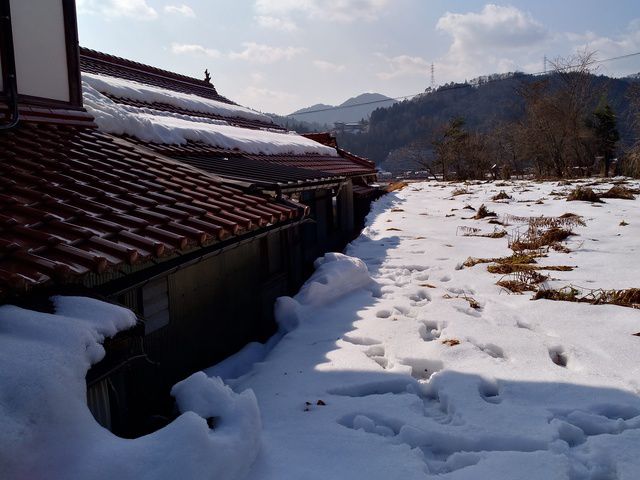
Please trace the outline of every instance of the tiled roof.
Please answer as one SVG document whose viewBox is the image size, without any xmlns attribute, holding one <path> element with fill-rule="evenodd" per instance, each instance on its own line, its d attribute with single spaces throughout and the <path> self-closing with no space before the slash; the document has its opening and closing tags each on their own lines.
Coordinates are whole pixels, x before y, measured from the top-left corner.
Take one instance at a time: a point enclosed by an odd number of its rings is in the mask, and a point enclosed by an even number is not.
<svg viewBox="0 0 640 480">
<path fill-rule="evenodd" d="M 0 134 L 0 289 L 23 289 L 50 282 L 74 281 L 91 272 L 99 274 L 124 264 L 135 265 L 188 251 L 267 226 L 299 218 L 304 214 L 301 209 L 261 195 L 253 195 L 218 178 L 194 168 L 144 151 L 129 143 L 99 132 L 95 129 L 60 125 L 40 125 L 24 123 L 17 129 Z"/>
<path fill-rule="evenodd" d="M 203 158 L 208 156 L 213 157 L 231 157 L 240 155 L 244 157 L 283 166 L 292 167 L 314 171 L 316 175 L 329 174 L 342 176 L 365 175 L 375 173 L 375 169 L 368 165 L 362 165 L 349 159 L 336 156 L 328 156 L 315 154 L 303 155 L 256 155 L 214 147 L 202 142 L 189 142 L 183 145 L 167 144 L 160 144 L 141 141 L 137 139 L 131 138 L 129 140 L 150 149 L 155 152 L 179 160 L 186 157 L 194 157 Z"/>
<path fill-rule="evenodd" d="M 147 108 L 157 110 L 163 112 L 167 112 L 198 117 L 215 120 L 223 120 L 233 125 L 245 128 L 254 129 L 267 128 L 271 130 L 278 130 L 286 133 L 286 129 L 275 124 L 237 117 L 230 117 L 180 108 L 170 105 L 158 102 L 150 103 L 124 98 L 116 97 L 106 93 L 102 93 L 117 103 L 137 107 Z"/>
<path fill-rule="evenodd" d="M 337 142 L 335 136 L 328 132 L 320 132 L 318 133 L 306 133 L 302 135 L 305 137 L 327 146 L 337 148 Z"/>
<path fill-rule="evenodd" d="M 339 157 L 313 154 L 305 155 L 250 155 L 242 152 L 226 150 L 200 142 L 189 142 L 183 145 L 160 144 L 143 142 L 129 137 L 129 140 L 146 147 L 157 153 L 176 159 L 209 157 L 213 158 L 239 156 L 285 167 L 312 170 L 315 175 L 354 176 L 375 174 L 375 165 L 371 162 L 338 149 Z M 190 93 L 207 98 L 220 99 L 212 85 L 207 86 L 205 82 L 120 58 L 81 48 L 81 69 L 86 72 L 104 74 L 149 84 L 172 90 Z M 226 117 L 193 111 L 159 103 L 150 103 L 110 96 L 113 101 L 133 106 L 151 108 L 163 111 L 197 116 L 214 120 L 222 119 L 232 124 L 246 128 L 265 128 L 285 130 L 272 124 L 266 124 L 259 121 Z M 335 138 L 327 133 L 304 135 L 322 144 L 336 148 Z"/>
<path fill-rule="evenodd" d="M 374 174 L 376 170 L 375 163 L 338 147 L 337 141 L 334 135 L 328 132 L 322 132 L 318 133 L 307 133 L 302 135 L 307 138 L 308 138 L 324 145 L 336 148 L 339 155 L 345 159 L 353 162 L 367 169 Z"/>
<path fill-rule="evenodd" d="M 80 63 L 82 72 L 113 76 L 184 93 L 194 94 L 202 97 L 229 103 L 234 103 L 218 93 L 213 85 L 202 80 L 168 71 L 122 58 L 81 47 L 80 52 Z"/>
<path fill-rule="evenodd" d="M 314 185 L 340 182 L 345 178 L 331 173 L 269 163 L 260 159 L 237 156 L 228 157 L 207 155 L 202 157 L 183 157 L 179 160 L 201 169 L 223 177 L 245 181 L 249 181 L 260 187 L 265 187 L 276 185 L 281 188 L 290 189 L 299 189 Z"/>
<path fill-rule="evenodd" d="M 358 164 L 342 157 L 314 155 L 303 156 L 275 155 L 265 155 L 261 156 L 247 156 L 250 158 L 258 158 L 271 163 L 276 164 L 332 173 L 337 175 L 354 176 L 375 174 L 375 170 L 373 170 L 369 167 Z"/>
</svg>

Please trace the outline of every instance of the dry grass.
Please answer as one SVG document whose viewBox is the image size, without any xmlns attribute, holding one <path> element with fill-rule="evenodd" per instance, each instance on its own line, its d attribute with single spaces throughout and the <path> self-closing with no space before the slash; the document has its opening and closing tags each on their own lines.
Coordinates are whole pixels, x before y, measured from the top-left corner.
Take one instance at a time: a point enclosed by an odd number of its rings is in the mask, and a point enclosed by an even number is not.
<svg viewBox="0 0 640 480">
<path fill-rule="evenodd" d="M 469 306 L 474 309 L 476 310 L 480 310 L 481 308 L 480 304 L 472 297 L 467 295 L 465 293 L 453 296 L 449 294 L 445 294 L 442 298 L 447 299 L 463 299 L 468 302 Z"/>
<path fill-rule="evenodd" d="M 492 197 L 493 202 L 494 201 L 503 200 L 508 200 L 513 198 L 509 195 L 503 190 L 502 189 L 499 193 Z"/>
<path fill-rule="evenodd" d="M 614 186 L 606 192 L 600 194 L 600 198 L 625 199 L 630 200 L 634 200 L 635 196 L 632 191 L 621 185 Z"/>
<path fill-rule="evenodd" d="M 508 276 L 504 277 L 499 281 L 498 280 L 497 285 L 502 287 L 513 293 L 522 293 L 526 291 L 538 291 L 539 285 L 548 279 L 548 277 L 537 272 L 529 270 L 529 271 L 514 272 Z"/>
<path fill-rule="evenodd" d="M 544 255 L 528 254 L 515 254 L 509 257 L 493 258 L 476 258 L 470 257 L 462 264 L 466 267 L 472 267 L 478 264 L 485 263 L 510 264 L 535 264 L 536 262 L 535 258 L 540 257 Z"/>
<path fill-rule="evenodd" d="M 496 238 L 494 239 L 506 237 L 507 233 L 505 230 L 498 229 L 494 229 L 494 231 L 489 233 L 481 233 L 481 229 L 472 227 L 464 226 L 459 226 L 457 230 L 457 234 L 461 233 L 462 236 L 473 237 Z"/>
<path fill-rule="evenodd" d="M 401 190 L 408 186 L 408 183 L 404 182 L 392 182 L 394 183 L 390 183 L 387 187 L 386 190 L 388 193 Z"/>
<path fill-rule="evenodd" d="M 488 210 L 484 204 L 482 204 L 478 209 L 475 216 L 473 218 L 477 220 L 482 219 L 488 217 L 497 217 L 497 215 L 495 212 Z"/>
<path fill-rule="evenodd" d="M 567 197 L 567 201 L 584 201 L 594 203 L 602 203 L 599 197 L 591 188 L 585 187 L 578 187 L 571 191 Z"/>
<path fill-rule="evenodd" d="M 386 229 L 388 231 L 401 231 L 401 229 L 395 227 L 391 227 Z"/>
<path fill-rule="evenodd" d="M 574 233 L 571 231 L 563 228 L 553 227 L 547 230 L 536 228 L 531 227 L 524 233 L 516 231 L 510 239 L 509 247 L 516 252 L 520 252 L 528 250 L 538 250 L 545 247 L 549 247 L 563 241 Z"/>
<path fill-rule="evenodd" d="M 491 273 L 504 275 L 519 272 L 544 270 L 549 271 L 571 271 L 576 267 L 563 265 L 543 266 L 533 266 L 529 264 L 524 264 L 513 263 L 509 264 L 502 264 L 488 265 L 487 270 Z"/>
<path fill-rule="evenodd" d="M 459 340 L 455 339 L 446 339 L 448 340 L 443 340 L 441 343 L 450 347 L 456 346 L 460 344 L 461 343 Z"/>
<path fill-rule="evenodd" d="M 452 193 L 452 196 L 456 196 L 468 194 L 471 193 L 465 188 L 455 188 Z"/>
<path fill-rule="evenodd" d="M 619 224 L 619 226 L 628 226 L 629 224 L 624 220 L 622 220 Z"/>
<path fill-rule="evenodd" d="M 538 291 L 533 298 L 534 300 L 543 299 L 587 303 L 594 305 L 599 305 L 608 304 L 640 309 L 640 288 L 634 288 L 619 290 L 605 290 L 599 289 L 595 290 L 585 289 L 580 289 L 570 285 L 559 289 L 545 289 Z"/>
</svg>

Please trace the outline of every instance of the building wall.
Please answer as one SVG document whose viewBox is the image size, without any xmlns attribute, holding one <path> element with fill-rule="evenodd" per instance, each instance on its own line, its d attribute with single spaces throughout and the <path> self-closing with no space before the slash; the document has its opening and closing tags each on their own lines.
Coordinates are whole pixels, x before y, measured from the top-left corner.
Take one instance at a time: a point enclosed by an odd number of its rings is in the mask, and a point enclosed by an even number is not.
<svg viewBox="0 0 640 480">
<path fill-rule="evenodd" d="M 46 98 L 64 101 L 70 101 L 65 29 L 62 0 L 10 0 L 16 68 L 19 94 Z"/>
<path fill-rule="evenodd" d="M 88 400 L 95 417 L 121 436 L 132 437 L 153 431 L 163 425 L 152 419 L 171 418 L 173 405 L 169 392 L 172 385 L 196 371 L 209 367 L 238 351 L 251 341 L 265 341 L 276 332 L 273 309 L 277 297 L 294 294 L 302 284 L 302 255 L 300 226 L 273 232 L 244 244 L 227 249 L 214 256 L 148 283 L 114 299 L 137 312 L 146 323 L 139 333 L 141 349 L 147 357 L 117 370 L 109 378 L 111 389 L 111 416 L 105 412 L 105 389 L 103 381 L 90 386 Z M 91 370 L 107 368 L 101 362 Z"/>
</svg>

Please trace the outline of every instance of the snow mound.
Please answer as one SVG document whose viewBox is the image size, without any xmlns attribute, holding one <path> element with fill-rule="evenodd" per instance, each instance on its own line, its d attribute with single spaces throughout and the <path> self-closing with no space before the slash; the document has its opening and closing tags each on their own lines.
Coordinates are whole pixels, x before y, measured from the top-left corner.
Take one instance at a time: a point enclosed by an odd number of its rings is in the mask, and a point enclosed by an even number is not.
<svg viewBox="0 0 640 480">
<path fill-rule="evenodd" d="M 314 306 L 331 303 L 338 298 L 351 292 L 371 285 L 372 281 L 367 266 L 361 259 L 338 253 L 328 253 L 314 261 L 315 272 L 305 284 L 295 298 L 300 304 Z"/>
<path fill-rule="evenodd" d="M 229 117 L 234 117 L 260 121 L 268 123 L 273 123 L 272 119 L 268 116 L 245 107 L 204 98 L 196 95 L 177 92 L 156 87 L 137 82 L 109 76 L 87 73 L 82 73 L 82 82 L 100 92 L 123 98 L 150 103 L 161 103 L 193 111 Z"/>
<path fill-rule="evenodd" d="M 56 314 L 40 313 L 8 305 L 0 307 L 0 412 L 0 479 L 43 479 L 48 478 L 85 479 L 239 479 L 249 467 L 259 451 L 261 424 L 256 400 L 251 390 L 236 395 L 218 379 L 209 379 L 202 373 L 195 374 L 174 387 L 179 409 L 183 414 L 168 426 L 152 434 L 133 440 L 121 439 L 99 425 L 87 408 L 85 376 L 90 366 L 103 358 L 105 353 L 101 343 L 105 337 L 134 326 L 137 318 L 128 310 L 91 299 L 75 297 L 53 297 Z"/>
<path fill-rule="evenodd" d="M 284 155 L 290 154 L 299 155 L 316 154 L 334 156 L 338 156 L 336 149 L 324 145 L 292 132 L 286 133 L 271 130 L 242 128 L 230 125 L 225 121 L 206 119 L 196 116 L 184 115 L 151 109 L 120 105 L 101 93 L 88 82 L 83 81 L 83 95 L 84 105 L 88 112 L 93 115 L 100 130 L 117 135 L 128 135 L 149 142 L 165 144 L 184 144 L 189 141 L 202 142 L 212 146 L 251 154 Z"/>
</svg>

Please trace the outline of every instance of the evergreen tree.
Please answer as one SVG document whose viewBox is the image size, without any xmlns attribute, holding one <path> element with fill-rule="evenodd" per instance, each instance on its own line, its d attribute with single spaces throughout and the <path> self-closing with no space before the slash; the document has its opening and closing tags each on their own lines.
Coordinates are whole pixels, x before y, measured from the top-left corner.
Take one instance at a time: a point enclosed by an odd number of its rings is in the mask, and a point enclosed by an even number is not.
<svg viewBox="0 0 640 480">
<path fill-rule="evenodd" d="M 604 160 L 604 173 L 605 177 L 609 176 L 609 170 L 612 159 L 615 153 L 617 144 L 620 138 L 617 126 L 617 119 L 615 113 L 604 96 L 593 113 L 591 125 L 594 132 L 597 150 Z"/>
</svg>

